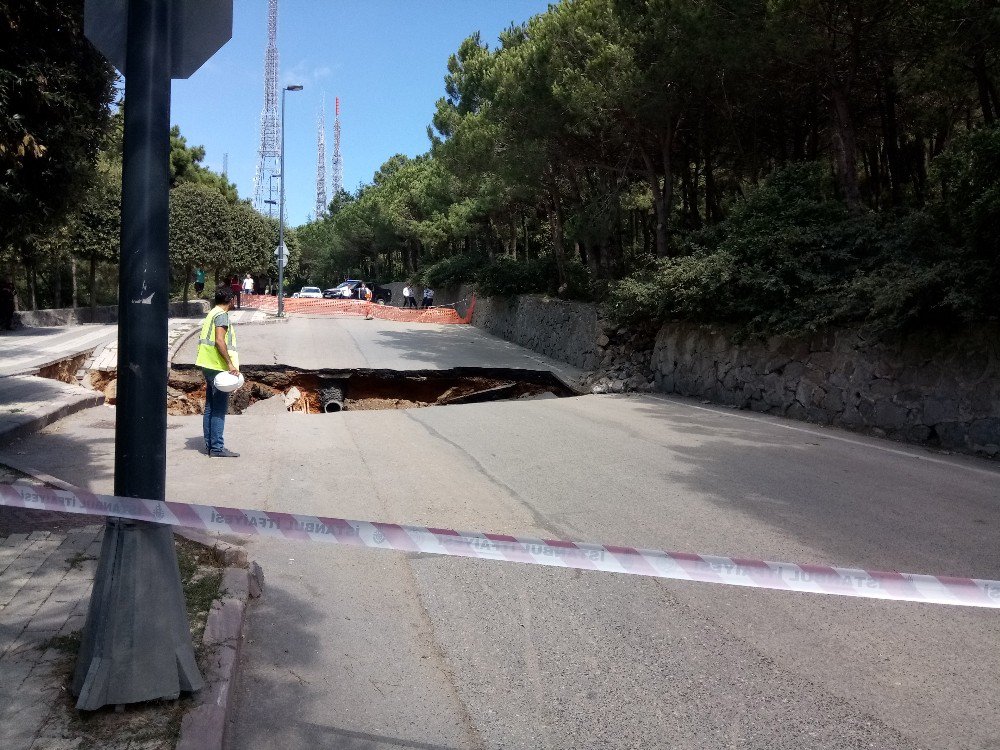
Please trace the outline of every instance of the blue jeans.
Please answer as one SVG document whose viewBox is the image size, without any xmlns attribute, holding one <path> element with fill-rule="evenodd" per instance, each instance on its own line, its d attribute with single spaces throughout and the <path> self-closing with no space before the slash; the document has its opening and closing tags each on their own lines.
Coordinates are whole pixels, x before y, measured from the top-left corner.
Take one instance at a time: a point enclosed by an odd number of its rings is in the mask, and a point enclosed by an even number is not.
<svg viewBox="0 0 1000 750">
<path fill-rule="evenodd" d="M 225 419 L 228 411 L 229 393 L 217 389 L 214 384 L 214 378 L 220 371 L 205 368 L 201 368 L 206 380 L 206 395 L 203 419 L 203 430 L 207 451 L 220 451 L 224 449 L 224 434 Z"/>
</svg>

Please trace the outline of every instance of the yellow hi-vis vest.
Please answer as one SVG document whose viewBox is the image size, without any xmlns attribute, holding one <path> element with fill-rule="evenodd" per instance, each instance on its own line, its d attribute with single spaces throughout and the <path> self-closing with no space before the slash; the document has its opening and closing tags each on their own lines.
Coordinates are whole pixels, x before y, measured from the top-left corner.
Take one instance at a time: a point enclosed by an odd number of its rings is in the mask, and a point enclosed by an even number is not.
<svg viewBox="0 0 1000 750">
<path fill-rule="evenodd" d="M 215 320 L 218 315 L 228 312 L 220 307 L 215 307 L 208 314 L 204 320 L 201 327 L 196 365 L 212 370 L 225 371 L 229 369 L 229 365 L 217 349 L 215 338 Z M 226 330 L 225 343 L 235 369 L 239 367 L 239 358 L 237 350 L 235 328 L 231 320 Z"/>
</svg>

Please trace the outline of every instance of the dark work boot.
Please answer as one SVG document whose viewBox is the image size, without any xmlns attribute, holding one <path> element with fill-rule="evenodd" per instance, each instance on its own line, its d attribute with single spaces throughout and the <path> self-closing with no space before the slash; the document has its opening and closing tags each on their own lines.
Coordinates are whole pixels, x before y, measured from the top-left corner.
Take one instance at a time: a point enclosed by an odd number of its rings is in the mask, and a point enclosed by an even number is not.
<svg viewBox="0 0 1000 750">
<path fill-rule="evenodd" d="M 240 453 L 224 448 L 220 450 L 211 451 L 210 454 L 211 457 L 239 457 Z"/>
</svg>

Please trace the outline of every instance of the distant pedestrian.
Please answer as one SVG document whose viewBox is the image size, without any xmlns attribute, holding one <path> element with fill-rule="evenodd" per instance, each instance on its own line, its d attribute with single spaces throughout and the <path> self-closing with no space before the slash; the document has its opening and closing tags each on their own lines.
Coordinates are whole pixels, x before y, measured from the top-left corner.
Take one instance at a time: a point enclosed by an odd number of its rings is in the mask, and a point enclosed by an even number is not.
<svg viewBox="0 0 1000 750">
<path fill-rule="evenodd" d="M 12 281 L 8 279 L 0 283 L 0 329 L 7 330 L 13 330 L 14 326 L 14 314 L 17 308 L 17 299 L 16 290 Z"/>
<path fill-rule="evenodd" d="M 194 287 L 196 296 L 201 296 L 204 290 L 205 282 L 205 272 L 200 266 L 194 269 Z"/>
<path fill-rule="evenodd" d="M 206 392 L 203 422 L 203 434 L 208 455 L 212 457 L 239 457 L 239 453 L 226 449 L 224 439 L 225 418 L 228 410 L 229 393 L 215 388 L 215 376 L 222 372 L 227 371 L 235 376 L 239 376 L 239 358 L 234 324 L 230 321 L 229 314 L 234 296 L 230 286 L 220 286 L 217 290 L 214 299 L 215 306 L 202 322 L 196 364 L 201 368 L 206 381 Z"/>
<path fill-rule="evenodd" d="M 409 306 L 409 299 L 411 291 L 410 287 L 407 283 L 403 288 L 402 292 L 403 296 L 403 307 L 406 308 Z"/>
<path fill-rule="evenodd" d="M 254 295 L 254 282 L 252 277 L 248 271 L 245 277 L 242 284 L 243 293 L 247 295 Z"/>
<path fill-rule="evenodd" d="M 412 287 L 408 287 L 406 291 L 404 291 L 404 295 L 406 298 L 404 302 L 414 309 L 417 309 L 417 302 L 415 296 L 415 291 Z"/>
<path fill-rule="evenodd" d="M 242 285 L 238 277 L 234 275 L 231 278 L 229 285 L 235 299 L 236 309 L 241 309 L 241 299 Z"/>
<path fill-rule="evenodd" d="M 429 288 L 424 288 L 422 298 L 422 309 L 432 307 L 434 299 L 434 293 L 433 289 Z"/>
</svg>

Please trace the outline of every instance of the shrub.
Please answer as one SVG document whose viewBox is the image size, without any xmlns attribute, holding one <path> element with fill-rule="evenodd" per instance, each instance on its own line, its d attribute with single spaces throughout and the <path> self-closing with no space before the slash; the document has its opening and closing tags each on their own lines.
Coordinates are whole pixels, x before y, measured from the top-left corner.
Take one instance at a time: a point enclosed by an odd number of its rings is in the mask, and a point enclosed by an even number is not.
<svg viewBox="0 0 1000 750">
<path fill-rule="evenodd" d="M 479 270 L 486 261 L 481 257 L 473 255 L 456 255 L 445 258 L 422 270 L 418 275 L 420 283 L 434 288 L 445 287 L 452 287 L 475 281 Z"/>
<path fill-rule="evenodd" d="M 542 293 L 573 299 L 588 299 L 592 298 L 589 274 L 584 266 L 576 259 L 568 260 L 565 267 L 566 275 L 566 287 L 560 295 L 558 270 L 555 260 L 550 254 L 544 257 L 523 261 L 510 256 L 502 256 L 490 262 L 481 269 L 477 277 L 477 289 L 482 295 L 507 297 L 519 294 Z"/>
<path fill-rule="evenodd" d="M 477 289 L 482 295 L 507 297 L 522 294 L 546 291 L 549 282 L 543 277 L 543 271 L 538 260 L 521 261 L 510 256 L 502 256 L 484 265 L 477 275 Z"/>
<path fill-rule="evenodd" d="M 689 235 L 682 244 L 680 257 L 659 261 L 612 287 L 607 306 L 612 317 L 622 322 L 679 318 L 697 321 L 736 323 L 744 334 L 790 333 L 811 330 L 829 321 L 837 282 L 857 266 L 868 245 L 861 240 L 872 229 L 869 217 L 853 218 L 835 196 L 828 176 L 819 164 L 795 165 L 776 171 L 717 227 Z"/>
</svg>

